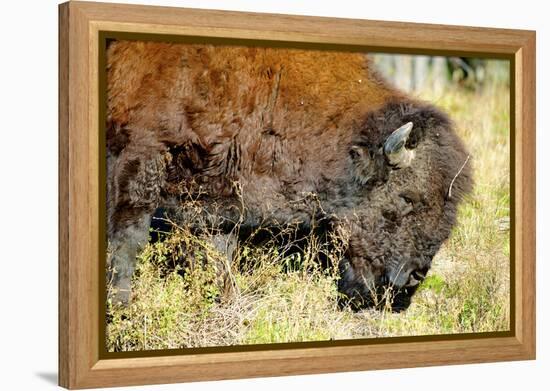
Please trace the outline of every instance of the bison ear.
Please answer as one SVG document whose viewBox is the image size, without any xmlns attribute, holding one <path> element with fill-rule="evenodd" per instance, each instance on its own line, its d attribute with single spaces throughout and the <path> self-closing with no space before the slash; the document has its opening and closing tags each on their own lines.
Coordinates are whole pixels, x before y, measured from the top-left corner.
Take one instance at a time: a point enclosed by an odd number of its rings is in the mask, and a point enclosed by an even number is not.
<svg viewBox="0 0 550 391">
<path fill-rule="evenodd" d="M 370 160 L 370 154 L 367 148 L 359 145 L 352 145 L 350 149 L 349 153 L 352 159 L 356 162 L 366 160 L 364 159 Z"/>
<path fill-rule="evenodd" d="M 366 146 L 358 145 L 352 145 L 349 151 L 350 156 L 353 163 L 353 167 L 354 175 L 355 180 L 362 185 L 364 185 L 374 176 L 375 170 L 375 166 L 374 159 L 370 152 Z"/>
<path fill-rule="evenodd" d="M 415 151 L 405 148 L 413 127 L 413 122 L 408 122 L 397 129 L 387 138 L 384 144 L 383 149 L 386 159 L 391 166 L 395 168 L 402 168 L 410 166 L 415 156 Z"/>
</svg>

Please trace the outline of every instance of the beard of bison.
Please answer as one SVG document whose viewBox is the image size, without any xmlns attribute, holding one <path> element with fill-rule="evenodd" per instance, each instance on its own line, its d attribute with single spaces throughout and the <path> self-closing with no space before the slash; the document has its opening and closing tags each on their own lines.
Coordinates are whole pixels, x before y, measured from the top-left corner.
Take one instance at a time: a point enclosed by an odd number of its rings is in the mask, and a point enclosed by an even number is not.
<svg viewBox="0 0 550 391">
<path fill-rule="evenodd" d="M 338 287 L 341 297 L 339 304 L 357 310 L 370 307 L 389 307 L 395 311 L 405 310 L 410 304 L 411 298 L 431 267 L 432 259 L 442 244 L 448 237 L 455 222 L 458 203 L 471 188 L 471 175 L 466 151 L 452 129 L 452 125 L 446 116 L 432 106 L 411 102 L 390 102 L 368 115 L 349 146 L 349 155 L 344 157 L 347 174 L 339 178 L 332 178 L 318 189 L 315 203 L 320 203 L 313 217 L 310 209 L 299 203 L 292 203 L 292 195 L 280 194 L 285 201 L 284 208 L 275 209 L 266 220 L 252 203 L 241 216 L 231 214 L 239 209 L 239 204 L 247 201 L 230 197 L 222 198 L 222 208 L 217 211 L 219 221 L 213 222 L 224 231 L 213 239 L 213 245 L 228 256 L 230 262 L 233 254 L 227 251 L 228 244 L 234 240 L 229 233 L 234 229 L 234 221 L 239 221 L 241 233 L 254 230 L 258 222 L 282 224 L 299 222 L 306 231 L 312 228 L 313 220 L 325 222 L 319 227 L 347 232 L 347 251 L 339 264 L 340 277 Z M 162 182 L 167 182 L 178 160 L 177 151 L 169 150 L 170 157 L 166 159 L 142 156 L 140 161 L 118 168 L 114 164 L 112 176 L 120 178 L 119 188 L 143 203 L 144 210 L 150 210 L 142 218 L 128 217 L 123 213 L 143 213 L 137 207 L 112 211 L 111 242 L 113 248 L 110 263 L 117 271 L 109 277 L 118 291 L 115 301 L 128 303 L 131 278 L 134 270 L 135 254 L 140 244 L 146 243 L 152 204 L 146 200 L 158 198 L 163 191 Z M 202 159 L 184 151 L 184 161 L 175 168 L 200 171 Z M 134 185 L 129 177 L 138 177 L 145 185 Z M 179 214 L 182 224 L 190 224 L 183 211 Z M 133 225 L 121 224 L 125 219 L 135 221 Z"/>
</svg>

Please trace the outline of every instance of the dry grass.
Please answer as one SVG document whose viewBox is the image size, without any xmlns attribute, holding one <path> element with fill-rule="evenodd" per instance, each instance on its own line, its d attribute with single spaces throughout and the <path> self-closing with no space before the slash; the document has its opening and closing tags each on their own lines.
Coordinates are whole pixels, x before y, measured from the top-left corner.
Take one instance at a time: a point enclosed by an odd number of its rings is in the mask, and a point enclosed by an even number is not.
<svg viewBox="0 0 550 391">
<path fill-rule="evenodd" d="M 242 246 L 230 273 L 233 284 L 232 295 L 220 295 L 218 266 L 224 256 L 210 247 L 204 237 L 195 236 L 181 228 L 167 241 L 148 245 L 139 257 L 136 277 L 133 282 L 134 299 L 128 308 L 109 308 L 112 319 L 107 328 L 108 350 L 120 351 L 325 340 L 374 337 L 460 333 L 507 330 L 509 326 L 509 232 L 507 228 L 510 195 L 509 156 L 509 99 L 507 86 L 490 82 L 487 87 L 477 92 L 451 88 L 438 98 L 428 91 L 419 96 L 435 103 L 448 111 L 457 124 L 457 129 L 470 150 L 475 174 L 475 189 L 460 207 L 458 224 L 449 239 L 434 259 L 432 271 L 415 296 L 409 309 L 402 313 L 372 310 L 355 313 L 337 308 L 336 269 L 323 270 L 314 263 L 314 254 L 321 245 L 311 241 L 303 255 L 285 256 L 277 246 Z M 175 254 L 194 261 L 183 264 L 176 262 Z M 328 255 L 337 261 L 339 255 L 336 251 Z M 241 260 L 246 266 L 237 267 Z"/>
</svg>

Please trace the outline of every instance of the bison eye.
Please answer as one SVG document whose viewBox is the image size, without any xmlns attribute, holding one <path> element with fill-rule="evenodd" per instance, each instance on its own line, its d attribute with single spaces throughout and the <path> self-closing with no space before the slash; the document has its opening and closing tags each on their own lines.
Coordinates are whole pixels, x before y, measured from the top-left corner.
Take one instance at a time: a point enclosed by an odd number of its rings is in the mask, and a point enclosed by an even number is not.
<svg viewBox="0 0 550 391">
<path fill-rule="evenodd" d="M 410 190 L 406 190 L 399 194 L 400 198 L 407 204 L 412 206 L 413 205 L 419 202 L 421 198 L 418 194 Z"/>
<path fill-rule="evenodd" d="M 406 193 L 404 194 L 400 194 L 401 204 L 401 215 L 403 216 L 407 215 L 413 211 L 417 200 L 413 194 Z"/>
<path fill-rule="evenodd" d="M 401 197 L 407 204 L 412 205 L 414 204 L 414 202 L 410 197 L 403 195 Z"/>
</svg>

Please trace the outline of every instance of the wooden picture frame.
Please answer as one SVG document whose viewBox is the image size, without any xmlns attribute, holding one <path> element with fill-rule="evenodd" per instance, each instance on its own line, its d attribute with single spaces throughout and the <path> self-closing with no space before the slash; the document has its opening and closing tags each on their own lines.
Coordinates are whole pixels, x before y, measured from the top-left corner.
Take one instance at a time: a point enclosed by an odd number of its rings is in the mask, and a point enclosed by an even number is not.
<svg viewBox="0 0 550 391">
<path fill-rule="evenodd" d="M 535 32 L 530 31 L 263 14 L 82 2 L 70 2 L 59 5 L 59 384 L 69 389 L 303 374 L 531 359 L 535 359 Z M 466 54 L 509 59 L 512 65 L 511 81 L 512 121 L 512 188 L 515 202 L 512 206 L 511 254 L 514 258 L 511 274 L 512 331 L 488 335 L 389 338 L 362 343 L 327 344 L 320 346 L 294 344 L 288 347 L 231 350 L 215 349 L 190 354 L 106 357 L 101 351 L 100 344 L 103 319 L 100 312 L 102 271 L 99 260 L 104 249 L 100 236 L 102 206 L 99 197 L 106 190 L 100 180 L 103 167 L 100 150 L 99 54 L 100 34 L 105 31 L 263 41 L 344 45 L 404 53 Z"/>
</svg>

